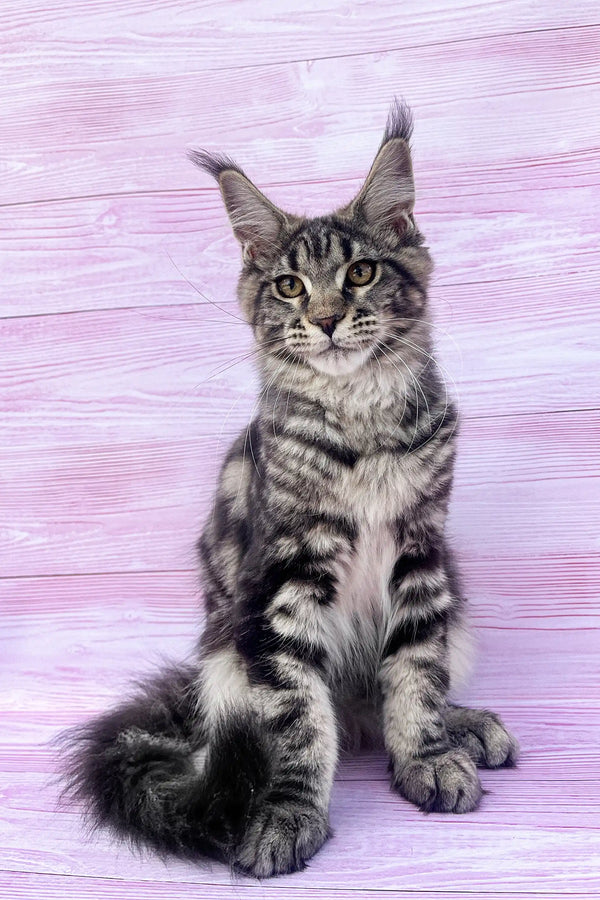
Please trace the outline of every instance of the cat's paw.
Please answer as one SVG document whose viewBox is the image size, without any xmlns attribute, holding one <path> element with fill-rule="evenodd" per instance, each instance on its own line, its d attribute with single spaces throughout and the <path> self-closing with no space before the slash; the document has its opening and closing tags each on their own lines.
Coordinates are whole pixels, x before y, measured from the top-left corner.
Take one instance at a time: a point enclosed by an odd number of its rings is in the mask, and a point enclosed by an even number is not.
<svg viewBox="0 0 600 900">
<path fill-rule="evenodd" d="M 477 765 L 488 768 L 511 767 L 515 765 L 519 755 L 519 746 L 516 739 L 506 728 L 498 715 L 488 710 L 449 706 L 445 715 L 446 725 L 448 736 L 453 746 L 463 749 Z"/>
<path fill-rule="evenodd" d="M 464 813 L 474 810 L 479 804 L 483 792 L 474 763 L 466 753 L 455 748 L 428 757 L 411 759 L 400 766 L 394 768 L 394 786 L 402 796 L 419 806 L 422 811 Z"/>
<path fill-rule="evenodd" d="M 250 824 L 236 854 L 235 868 L 240 872 L 260 878 L 294 872 L 304 868 L 307 860 L 315 854 L 331 835 L 327 815 L 308 804 L 301 804 L 296 801 L 279 800 L 275 802 L 266 801 Z"/>
</svg>

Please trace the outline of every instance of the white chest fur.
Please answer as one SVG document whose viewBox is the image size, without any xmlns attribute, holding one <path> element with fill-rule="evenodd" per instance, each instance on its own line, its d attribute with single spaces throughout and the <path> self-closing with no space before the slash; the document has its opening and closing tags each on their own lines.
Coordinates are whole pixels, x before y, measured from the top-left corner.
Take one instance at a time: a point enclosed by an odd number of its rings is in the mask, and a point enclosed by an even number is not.
<svg viewBox="0 0 600 900">
<path fill-rule="evenodd" d="M 360 530 L 354 551 L 340 561 L 337 587 L 335 608 L 339 617 L 350 621 L 355 617 L 381 620 L 386 618 L 389 607 L 389 580 L 397 555 L 397 545 L 390 528 L 386 524 L 366 522 Z"/>
<path fill-rule="evenodd" d="M 327 612 L 329 655 L 333 665 L 334 677 L 343 679 L 345 673 L 351 671 L 371 683 L 376 673 L 377 662 L 387 633 L 390 615 L 389 581 L 398 551 L 393 524 L 408 500 L 410 491 L 404 481 L 399 465 L 382 456 L 382 460 L 368 470 L 355 467 L 345 485 L 347 507 L 359 525 L 358 535 L 352 551 L 340 558 L 337 567 L 336 599 Z"/>
<path fill-rule="evenodd" d="M 361 681 L 367 691 L 375 686 L 378 662 L 386 635 L 390 617 L 389 581 L 397 553 L 396 543 L 389 527 L 383 524 L 366 523 L 360 530 L 353 552 L 339 561 L 337 569 L 337 585 L 335 601 L 327 610 L 328 657 L 332 664 L 332 679 L 341 687 L 351 673 L 353 682 Z"/>
</svg>

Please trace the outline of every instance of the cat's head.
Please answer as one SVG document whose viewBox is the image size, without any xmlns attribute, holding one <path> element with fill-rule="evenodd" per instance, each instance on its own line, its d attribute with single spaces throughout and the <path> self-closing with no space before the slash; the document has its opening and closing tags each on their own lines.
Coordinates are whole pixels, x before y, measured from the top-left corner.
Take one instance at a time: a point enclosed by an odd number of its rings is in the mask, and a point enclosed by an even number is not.
<svg viewBox="0 0 600 900">
<path fill-rule="evenodd" d="M 391 109 L 382 143 L 365 182 L 353 201 L 330 215 L 307 219 L 284 212 L 269 201 L 230 158 L 193 150 L 189 158 L 216 178 L 235 234 L 242 247 L 243 265 L 237 293 L 244 313 L 251 325 L 262 352 L 333 376 L 347 374 L 384 352 L 396 336 L 408 333 L 423 317 L 431 260 L 413 216 L 414 188 L 409 142 L 412 130 L 410 109 L 396 100 Z"/>
</svg>

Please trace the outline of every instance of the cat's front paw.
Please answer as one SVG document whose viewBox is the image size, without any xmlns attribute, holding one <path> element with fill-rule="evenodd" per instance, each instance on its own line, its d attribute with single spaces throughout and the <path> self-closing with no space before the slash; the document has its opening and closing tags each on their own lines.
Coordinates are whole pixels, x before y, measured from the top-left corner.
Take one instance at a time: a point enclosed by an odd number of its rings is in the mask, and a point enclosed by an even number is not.
<svg viewBox="0 0 600 900">
<path fill-rule="evenodd" d="M 308 804 L 301 804 L 296 801 L 279 800 L 275 802 L 267 800 L 249 825 L 236 855 L 235 868 L 240 872 L 260 878 L 302 870 L 307 862 L 320 848 L 331 834 L 327 815 Z"/>
<path fill-rule="evenodd" d="M 453 706 L 449 706 L 444 714 L 448 736 L 453 746 L 460 748 L 467 752 L 476 765 L 488 768 L 511 767 L 516 765 L 519 753 L 519 746 L 517 740 L 507 729 L 498 715 L 488 710 Z"/>
<path fill-rule="evenodd" d="M 452 749 L 423 758 L 414 758 L 398 766 L 394 766 L 394 785 L 401 795 L 418 806 L 425 812 L 442 812 L 465 813 L 474 810 L 479 804 L 482 794 L 481 784 L 474 763 L 466 753 L 460 750 Z"/>
</svg>

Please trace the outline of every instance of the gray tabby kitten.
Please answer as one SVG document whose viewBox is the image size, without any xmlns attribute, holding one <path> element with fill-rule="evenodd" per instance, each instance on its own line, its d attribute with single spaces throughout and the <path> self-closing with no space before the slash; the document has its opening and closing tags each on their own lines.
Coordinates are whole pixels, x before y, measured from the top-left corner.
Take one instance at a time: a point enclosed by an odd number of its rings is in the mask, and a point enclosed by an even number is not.
<svg viewBox="0 0 600 900">
<path fill-rule="evenodd" d="M 444 533 L 455 451 L 456 414 L 433 363 L 426 300 L 432 262 L 413 216 L 414 191 L 409 142 L 413 123 L 408 108 L 395 102 L 377 157 L 356 199 L 333 214 L 308 220 L 277 209 L 230 159 L 198 151 L 191 158 L 217 179 L 243 258 L 238 298 L 256 339 L 262 384 L 257 416 L 231 447 L 222 469 L 214 507 L 199 543 L 208 617 L 195 663 L 162 673 L 123 706 L 69 734 L 68 790 L 86 802 L 93 821 L 159 851 L 192 858 L 213 857 L 255 877 L 298 871 L 329 837 L 328 808 L 340 741 L 379 732 L 389 755 L 393 787 L 422 810 L 461 813 L 475 810 L 483 794 L 476 768 L 514 765 L 518 746 L 495 713 L 458 707 L 447 701 L 464 637 L 464 603 Z"/>
</svg>

